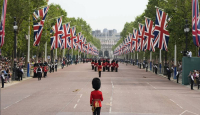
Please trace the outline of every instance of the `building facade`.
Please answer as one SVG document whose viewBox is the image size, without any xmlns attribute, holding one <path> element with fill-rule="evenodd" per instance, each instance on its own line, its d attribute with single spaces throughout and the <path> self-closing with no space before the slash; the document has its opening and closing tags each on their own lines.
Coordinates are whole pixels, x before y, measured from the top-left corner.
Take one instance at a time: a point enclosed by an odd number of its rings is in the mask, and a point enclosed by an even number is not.
<svg viewBox="0 0 200 115">
<path fill-rule="evenodd" d="M 100 32 L 96 30 L 92 32 L 93 36 L 99 39 L 101 43 L 101 50 L 99 52 L 99 57 L 110 58 L 114 58 L 112 47 L 120 40 L 120 34 L 119 32 L 118 34 L 116 29 L 110 30 L 105 29 L 104 28 L 103 33 L 98 33 Z"/>
</svg>

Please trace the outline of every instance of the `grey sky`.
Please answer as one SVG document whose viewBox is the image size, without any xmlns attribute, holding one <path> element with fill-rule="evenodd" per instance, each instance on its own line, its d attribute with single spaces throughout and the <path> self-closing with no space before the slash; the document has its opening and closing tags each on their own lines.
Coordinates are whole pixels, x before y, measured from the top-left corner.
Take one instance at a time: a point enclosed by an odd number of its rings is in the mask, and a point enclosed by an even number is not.
<svg viewBox="0 0 200 115">
<path fill-rule="evenodd" d="M 146 8 L 147 3 L 148 5 L 148 0 L 49 0 L 49 4 L 53 3 L 61 5 L 61 7 L 67 11 L 68 15 L 68 17 L 76 17 L 74 18 L 80 17 L 84 19 L 89 24 L 93 30 L 100 29 L 101 31 L 105 28 L 110 29 L 117 29 L 118 32 L 121 32 L 123 28 L 125 23 L 128 22 L 134 21 L 136 16 L 141 15 L 144 11 Z"/>
</svg>

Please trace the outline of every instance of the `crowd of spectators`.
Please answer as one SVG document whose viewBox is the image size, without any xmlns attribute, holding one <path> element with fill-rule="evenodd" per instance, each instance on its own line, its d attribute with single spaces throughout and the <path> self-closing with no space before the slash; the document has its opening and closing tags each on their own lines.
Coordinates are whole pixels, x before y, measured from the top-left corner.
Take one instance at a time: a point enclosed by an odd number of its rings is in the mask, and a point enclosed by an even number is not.
<svg viewBox="0 0 200 115">
<path fill-rule="evenodd" d="M 188 76 L 190 85 L 191 85 L 191 90 L 193 90 L 193 85 L 196 86 L 198 86 L 198 90 L 200 86 L 200 70 L 193 70 L 192 72 L 191 70 Z"/>
</svg>

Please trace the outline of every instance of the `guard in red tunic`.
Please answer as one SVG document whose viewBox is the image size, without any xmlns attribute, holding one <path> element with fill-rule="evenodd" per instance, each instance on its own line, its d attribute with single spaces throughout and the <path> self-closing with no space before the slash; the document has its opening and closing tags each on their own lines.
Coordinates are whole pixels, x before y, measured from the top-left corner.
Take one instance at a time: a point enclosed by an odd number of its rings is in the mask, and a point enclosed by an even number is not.
<svg viewBox="0 0 200 115">
<path fill-rule="evenodd" d="M 44 78 L 47 76 L 48 68 L 46 64 L 44 66 Z"/>
<path fill-rule="evenodd" d="M 115 71 L 118 72 L 118 66 L 119 68 L 118 62 L 117 60 L 115 66 Z"/>
<path fill-rule="evenodd" d="M 99 78 L 94 78 L 92 81 L 92 85 L 95 90 L 91 92 L 90 99 L 90 104 L 92 107 L 92 109 L 93 115 L 100 115 L 101 108 L 102 106 L 101 101 L 103 101 L 103 96 L 101 91 L 99 91 L 99 90 L 101 86 L 101 82 Z"/>
<path fill-rule="evenodd" d="M 107 63 L 108 65 L 108 61 L 106 59 L 105 64 L 105 69 L 108 70 Z"/>
<path fill-rule="evenodd" d="M 103 68 L 103 72 L 105 72 L 106 64 L 104 59 L 103 61 L 103 65 L 102 63 Z"/>
<path fill-rule="evenodd" d="M 109 61 L 107 61 L 107 67 L 108 73 L 110 71 L 110 67 L 111 65 Z"/>
<path fill-rule="evenodd" d="M 36 72 L 37 68 L 37 64 L 35 62 L 34 67 L 34 78 L 37 77 L 37 73 Z"/>
<path fill-rule="evenodd" d="M 97 71 L 98 64 L 96 59 L 95 61 L 94 66 L 95 69 L 93 70 Z"/>
<path fill-rule="evenodd" d="M 98 67 L 99 77 L 101 77 L 101 73 L 102 69 L 101 61 L 99 59 L 98 63 Z"/>
<path fill-rule="evenodd" d="M 94 69 L 94 61 L 93 59 L 91 63 L 92 69 L 93 71 Z"/>
</svg>

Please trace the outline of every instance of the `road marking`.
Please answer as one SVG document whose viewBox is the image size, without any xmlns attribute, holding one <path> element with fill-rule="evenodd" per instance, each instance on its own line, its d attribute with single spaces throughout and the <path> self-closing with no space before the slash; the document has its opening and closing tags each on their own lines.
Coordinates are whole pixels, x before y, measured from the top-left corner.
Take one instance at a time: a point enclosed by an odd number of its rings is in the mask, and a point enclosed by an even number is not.
<svg viewBox="0 0 200 115">
<path fill-rule="evenodd" d="M 180 114 L 178 115 L 182 115 L 187 112 L 191 113 L 195 115 L 200 115 L 187 110 L 186 110 L 184 111 Z"/>
<path fill-rule="evenodd" d="M 12 104 L 4 108 L 5 109 L 6 109 L 13 105 L 18 103 L 24 99 L 28 98 L 30 95 L 29 95 L 25 97 L 24 98 L 19 100 Z"/>
<path fill-rule="evenodd" d="M 158 89 L 154 87 L 154 86 L 147 82 L 147 84 L 148 84 L 155 89 Z"/>
<path fill-rule="evenodd" d="M 81 100 L 79 99 L 78 99 L 77 103 Z"/>
<path fill-rule="evenodd" d="M 181 108 L 182 110 L 183 108 L 181 106 L 171 99 L 169 100 L 171 101 Z"/>
<path fill-rule="evenodd" d="M 111 108 L 110 106 L 109 113 L 111 113 Z"/>
<path fill-rule="evenodd" d="M 112 97 L 110 97 L 110 101 L 112 101 Z"/>
<path fill-rule="evenodd" d="M 77 104 L 75 104 L 74 109 L 76 108 Z"/>
<path fill-rule="evenodd" d="M 82 93 L 80 96 L 81 99 L 82 95 Z"/>
</svg>

